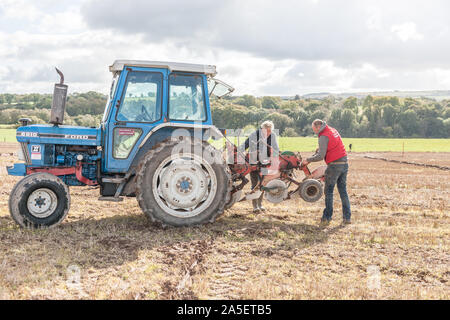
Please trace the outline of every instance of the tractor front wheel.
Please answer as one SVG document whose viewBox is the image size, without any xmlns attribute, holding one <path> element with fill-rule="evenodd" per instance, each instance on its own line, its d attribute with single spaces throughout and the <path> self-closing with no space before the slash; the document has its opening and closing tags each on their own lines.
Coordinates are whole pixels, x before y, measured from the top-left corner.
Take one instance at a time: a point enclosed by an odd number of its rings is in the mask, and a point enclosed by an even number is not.
<svg viewBox="0 0 450 320">
<path fill-rule="evenodd" d="M 10 213 L 14 221 L 22 227 L 27 228 L 38 228 L 55 226 L 61 222 L 67 216 L 70 206 L 70 194 L 67 186 L 60 178 L 48 173 L 34 173 L 24 178 L 17 183 L 11 192 L 9 200 L 9 205 Z"/>
</svg>

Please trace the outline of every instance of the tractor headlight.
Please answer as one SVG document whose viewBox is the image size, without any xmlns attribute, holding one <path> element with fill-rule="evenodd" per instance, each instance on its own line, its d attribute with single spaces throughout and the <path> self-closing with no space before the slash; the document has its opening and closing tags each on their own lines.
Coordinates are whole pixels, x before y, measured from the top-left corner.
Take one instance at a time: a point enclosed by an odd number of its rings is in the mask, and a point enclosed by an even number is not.
<svg viewBox="0 0 450 320">
<path fill-rule="evenodd" d="M 20 161 L 24 161 L 27 164 L 31 164 L 31 161 L 29 155 L 28 149 L 28 145 L 27 144 L 22 142 L 21 144 L 20 142 L 20 148 L 17 153 L 18 157 L 18 158 Z"/>
</svg>

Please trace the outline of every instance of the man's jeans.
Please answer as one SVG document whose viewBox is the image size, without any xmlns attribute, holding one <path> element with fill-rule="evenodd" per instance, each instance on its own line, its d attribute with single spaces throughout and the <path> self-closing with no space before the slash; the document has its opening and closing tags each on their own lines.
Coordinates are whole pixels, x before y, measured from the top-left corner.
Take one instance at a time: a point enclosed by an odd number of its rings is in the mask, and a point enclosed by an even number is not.
<svg viewBox="0 0 450 320">
<path fill-rule="evenodd" d="M 329 164 L 326 170 L 325 175 L 325 188 L 324 186 L 326 208 L 324 209 L 323 214 L 322 220 L 331 220 L 333 212 L 333 194 L 334 188 L 336 184 L 339 192 L 342 203 L 343 215 L 344 220 L 350 220 L 351 214 L 350 204 L 349 199 L 346 188 L 346 184 L 348 168 L 348 163 L 344 164 Z"/>
</svg>

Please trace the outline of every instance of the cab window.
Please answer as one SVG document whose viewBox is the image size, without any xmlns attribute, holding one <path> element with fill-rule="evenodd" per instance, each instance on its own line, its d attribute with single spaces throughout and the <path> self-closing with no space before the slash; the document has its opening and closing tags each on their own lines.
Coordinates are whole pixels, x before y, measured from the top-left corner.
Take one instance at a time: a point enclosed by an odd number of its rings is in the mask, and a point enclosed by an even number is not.
<svg viewBox="0 0 450 320">
<path fill-rule="evenodd" d="M 188 75 L 173 73 L 169 76 L 169 118 L 172 120 L 199 121 L 206 121 L 206 114 L 205 101 L 203 89 L 203 77 L 199 75 Z"/>
<path fill-rule="evenodd" d="M 161 103 L 162 73 L 131 71 L 128 74 L 121 105 L 115 120 L 127 122 L 155 122 L 161 118 Z"/>
<path fill-rule="evenodd" d="M 142 129 L 138 128 L 114 128 L 113 135 L 113 157 L 117 159 L 126 159 L 129 155 L 134 146 L 142 134 Z"/>
</svg>

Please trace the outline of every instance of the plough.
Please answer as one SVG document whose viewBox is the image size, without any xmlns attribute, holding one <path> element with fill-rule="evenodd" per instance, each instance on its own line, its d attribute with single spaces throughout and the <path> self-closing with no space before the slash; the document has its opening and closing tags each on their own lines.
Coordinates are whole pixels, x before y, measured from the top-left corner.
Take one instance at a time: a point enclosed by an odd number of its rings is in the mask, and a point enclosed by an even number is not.
<svg viewBox="0 0 450 320">
<path fill-rule="evenodd" d="M 285 200 L 290 199 L 295 195 L 299 195 L 304 201 L 311 202 L 316 202 L 323 196 L 323 184 L 326 166 L 321 166 L 311 172 L 307 165 L 303 165 L 301 154 L 288 151 L 281 152 L 277 157 L 272 157 L 270 162 L 264 163 L 259 162 L 254 164 L 250 164 L 249 154 L 244 154 L 238 150 L 238 148 L 228 140 L 227 142 L 228 158 L 228 166 L 232 175 L 233 186 L 230 199 L 225 208 L 231 208 L 236 202 L 256 199 L 260 197 L 263 192 L 266 200 L 272 203 L 279 203 Z M 246 176 L 254 171 L 258 172 L 259 181 L 250 191 L 244 192 L 244 188 L 249 181 Z M 303 176 L 301 180 L 296 176 L 299 171 L 303 172 Z"/>
</svg>

